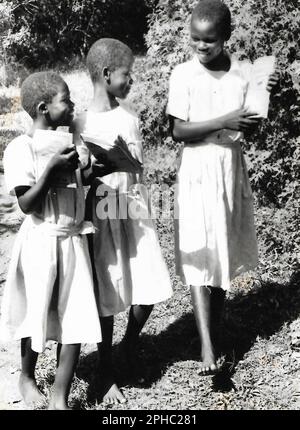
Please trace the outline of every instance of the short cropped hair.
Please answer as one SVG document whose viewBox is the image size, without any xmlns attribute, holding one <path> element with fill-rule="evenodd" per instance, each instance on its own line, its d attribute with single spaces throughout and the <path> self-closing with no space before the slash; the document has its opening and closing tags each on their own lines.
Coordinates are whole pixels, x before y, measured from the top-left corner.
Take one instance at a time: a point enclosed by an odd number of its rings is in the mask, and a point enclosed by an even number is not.
<svg viewBox="0 0 300 430">
<path fill-rule="evenodd" d="M 37 107 L 40 102 L 50 103 L 55 95 L 57 95 L 58 91 L 61 86 L 66 84 L 60 75 L 52 71 L 46 71 L 42 72 L 37 72 L 30 75 L 25 79 L 21 87 L 21 103 L 24 110 L 34 119 L 36 118 L 37 114 Z"/>
<path fill-rule="evenodd" d="M 193 10 L 191 20 L 196 19 L 204 21 L 209 21 L 214 23 L 218 27 L 220 32 L 226 41 L 229 39 L 231 34 L 231 14 L 229 9 L 223 1 L 219 0 L 200 0 Z"/>
<path fill-rule="evenodd" d="M 127 45 L 120 41 L 115 39 L 109 38 L 102 38 L 95 42 L 91 47 L 88 53 L 86 61 L 87 67 L 89 71 L 91 78 L 93 82 L 97 81 L 101 76 L 102 71 L 106 66 L 111 71 L 113 71 L 120 67 L 126 65 L 133 60 L 133 54 L 131 49 Z"/>
</svg>

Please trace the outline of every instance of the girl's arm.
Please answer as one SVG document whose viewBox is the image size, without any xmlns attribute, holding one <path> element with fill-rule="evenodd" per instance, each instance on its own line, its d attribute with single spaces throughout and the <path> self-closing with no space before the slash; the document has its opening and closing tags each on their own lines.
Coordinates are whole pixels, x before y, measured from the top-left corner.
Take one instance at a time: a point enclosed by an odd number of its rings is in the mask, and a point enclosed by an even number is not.
<svg viewBox="0 0 300 430">
<path fill-rule="evenodd" d="M 78 160 L 78 155 L 73 148 L 65 148 L 60 151 L 52 158 L 39 180 L 32 187 L 26 186 L 19 186 L 15 188 L 15 192 L 18 199 L 18 202 L 21 209 L 25 214 L 29 214 L 37 210 L 45 197 L 51 185 L 52 174 L 59 169 L 65 169 L 73 171 L 77 168 Z"/>
<path fill-rule="evenodd" d="M 213 132 L 223 129 L 230 129 L 243 132 L 247 131 L 258 123 L 260 119 L 258 116 L 254 117 L 255 113 L 253 112 L 248 112 L 244 109 L 239 109 L 225 115 L 209 120 L 201 122 L 189 122 L 171 116 L 171 129 L 174 140 L 191 142 L 200 140 Z"/>
</svg>

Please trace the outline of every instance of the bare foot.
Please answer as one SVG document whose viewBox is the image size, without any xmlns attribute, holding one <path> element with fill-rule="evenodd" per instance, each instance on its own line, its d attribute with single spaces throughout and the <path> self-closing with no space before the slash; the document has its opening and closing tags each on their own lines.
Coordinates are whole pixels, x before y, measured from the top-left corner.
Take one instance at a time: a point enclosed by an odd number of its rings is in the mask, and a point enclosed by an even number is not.
<svg viewBox="0 0 300 430">
<path fill-rule="evenodd" d="M 35 379 L 21 374 L 19 380 L 19 389 L 24 401 L 27 406 L 33 406 L 34 404 L 44 402 L 45 398 L 38 388 Z"/>
<path fill-rule="evenodd" d="M 198 373 L 200 376 L 215 375 L 217 372 L 218 374 L 219 369 L 217 365 L 218 364 L 213 363 L 209 365 L 205 365 L 203 362 L 202 365 L 198 371 Z"/>
<path fill-rule="evenodd" d="M 48 409 L 49 410 L 74 410 L 68 406 L 68 404 L 63 401 L 64 402 L 54 401 L 52 398 L 49 404 Z"/>
<path fill-rule="evenodd" d="M 106 383 L 105 386 L 110 388 L 104 390 L 107 392 L 103 395 L 103 402 L 106 404 L 122 404 L 126 402 L 126 399 L 121 392 L 116 384 L 117 383 L 111 382 L 113 383 Z"/>
<path fill-rule="evenodd" d="M 200 376 L 212 375 L 217 373 L 219 369 L 218 368 L 217 362 L 213 346 L 214 345 L 210 344 L 206 346 L 202 346 L 202 361 L 201 366 L 198 372 Z"/>
<path fill-rule="evenodd" d="M 220 372 L 222 372 L 225 366 L 225 358 L 224 356 L 220 356 L 216 359 L 214 354 L 210 354 L 206 355 L 201 364 L 201 366 L 199 370 L 198 371 L 199 375 L 203 376 L 210 375 L 214 375 Z"/>
</svg>

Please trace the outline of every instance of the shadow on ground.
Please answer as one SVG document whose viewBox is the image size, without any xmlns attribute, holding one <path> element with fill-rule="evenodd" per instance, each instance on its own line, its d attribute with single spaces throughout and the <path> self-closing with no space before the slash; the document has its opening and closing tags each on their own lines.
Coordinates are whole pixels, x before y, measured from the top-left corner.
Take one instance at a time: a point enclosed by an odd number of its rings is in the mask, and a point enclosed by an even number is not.
<svg viewBox="0 0 300 430">
<path fill-rule="evenodd" d="M 234 374 L 236 365 L 251 348 L 258 336 L 262 338 L 267 338 L 279 331 L 284 323 L 290 323 L 300 316 L 300 271 L 291 276 L 290 283 L 283 285 L 272 283 L 267 283 L 247 294 L 236 294 L 233 298 L 226 301 L 224 316 L 224 326 L 222 336 L 222 349 L 225 356 L 225 364 L 221 373 L 213 378 L 212 390 L 225 392 L 234 387 L 230 377 Z M 141 336 L 139 360 L 136 368 L 144 369 L 145 381 L 142 386 L 148 387 L 160 379 L 169 367 L 179 361 L 199 360 L 200 350 L 193 314 L 189 313 L 184 315 L 168 326 L 166 330 L 155 336 L 145 334 Z M 87 402 L 101 401 L 101 393 L 99 385 L 99 378 L 94 376 L 98 374 L 97 353 L 93 352 L 82 359 L 76 375 L 89 383 Z M 119 345 L 115 345 L 113 351 L 114 359 L 118 364 L 116 368 L 116 377 L 120 387 L 127 385 L 141 386 L 129 379 L 124 362 L 119 354 Z"/>
</svg>

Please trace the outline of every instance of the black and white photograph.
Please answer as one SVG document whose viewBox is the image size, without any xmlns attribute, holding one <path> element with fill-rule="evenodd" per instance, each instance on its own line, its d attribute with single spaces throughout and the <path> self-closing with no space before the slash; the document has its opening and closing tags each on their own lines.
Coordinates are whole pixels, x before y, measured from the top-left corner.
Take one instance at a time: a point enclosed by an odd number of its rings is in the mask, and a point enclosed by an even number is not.
<svg viewBox="0 0 300 430">
<path fill-rule="evenodd" d="M 300 0 L 0 0 L 0 411 L 97 411 L 99 424 L 136 426 L 140 424 L 200 424 L 199 411 L 300 411 L 300 45 Z"/>
</svg>

